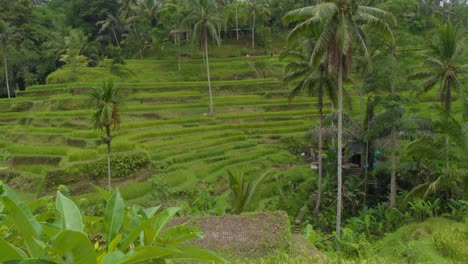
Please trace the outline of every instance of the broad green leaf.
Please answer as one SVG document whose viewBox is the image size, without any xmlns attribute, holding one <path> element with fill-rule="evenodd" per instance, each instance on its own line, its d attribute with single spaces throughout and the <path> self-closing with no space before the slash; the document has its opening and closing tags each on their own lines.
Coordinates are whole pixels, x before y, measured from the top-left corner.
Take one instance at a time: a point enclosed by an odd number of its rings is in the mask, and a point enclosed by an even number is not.
<svg viewBox="0 0 468 264">
<path fill-rule="evenodd" d="M 114 252 L 122 238 L 122 236 L 123 235 L 119 234 L 109 243 L 108 248 L 108 252 Z"/>
<path fill-rule="evenodd" d="M 156 207 L 145 208 L 144 211 L 146 215 L 147 218 L 150 218 L 154 216 L 157 211 L 158 211 L 161 206 L 154 206 Z"/>
<path fill-rule="evenodd" d="M 107 203 L 111 197 L 111 193 L 108 191 L 96 185 L 93 185 L 93 186 L 96 190 Z"/>
<path fill-rule="evenodd" d="M 182 247 L 178 249 L 182 251 L 181 253 L 177 253 L 172 256 L 172 259 L 181 259 L 194 260 L 210 262 L 217 262 L 228 263 L 228 261 L 224 258 L 216 253 L 211 251 L 202 249 L 195 246 L 185 246 L 187 247 Z"/>
<path fill-rule="evenodd" d="M 127 236 L 126 236 L 120 245 L 120 247 L 118 247 L 122 250 L 125 250 L 130 244 L 134 242 L 135 239 L 139 236 L 141 232 L 149 226 L 151 226 L 157 216 L 153 216 L 153 217 L 142 222 L 135 228 L 131 230 L 131 233 Z"/>
<path fill-rule="evenodd" d="M 107 205 L 106 210 L 104 221 L 105 224 L 108 229 L 106 240 L 108 241 L 112 241 L 120 230 L 123 223 L 124 213 L 124 203 L 119 191 L 117 189 L 112 195 Z"/>
<path fill-rule="evenodd" d="M 41 223 L 43 230 L 44 234 L 48 237 L 55 237 L 59 232 L 63 230 L 58 224 L 45 222 Z"/>
<path fill-rule="evenodd" d="M 28 206 L 31 211 L 34 211 L 40 207 L 44 206 L 51 202 L 53 198 L 53 196 L 48 195 L 46 196 L 45 196 L 33 201 L 33 202 L 28 203 Z"/>
<path fill-rule="evenodd" d="M 126 256 L 123 252 L 119 251 L 115 251 L 111 253 L 105 255 L 102 263 L 105 264 L 113 264 L 120 263 Z"/>
<path fill-rule="evenodd" d="M 316 233 L 314 230 L 312 225 L 311 224 L 307 224 L 303 232 L 303 234 L 311 243 L 315 243 Z"/>
<path fill-rule="evenodd" d="M 144 228 L 141 238 L 141 242 L 142 241 L 144 242 L 140 244 L 143 246 L 144 245 L 148 246 L 152 245 L 156 237 L 157 236 L 156 231 L 153 225 L 149 225 Z"/>
<path fill-rule="evenodd" d="M 0 263 L 10 260 L 21 260 L 27 257 L 27 255 L 22 251 L 20 249 L 9 243 L 2 238 L 0 238 Z"/>
<path fill-rule="evenodd" d="M 88 237 L 84 233 L 76 231 L 70 230 L 62 230 L 58 235 L 55 240 L 53 244 L 53 248 L 60 256 L 68 258 L 73 261 L 74 264 L 97 264 L 96 257 L 94 247 Z"/>
<path fill-rule="evenodd" d="M 171 227 L 166 230 L 165 230 L 164 234 L 158 237 L 157 238 L 158 242 L 162 244 L 171 245 L 177 245 L 183 242 L 185 242 L 195 238 L 202 238 L 204 235 L 200 230 L 194 227 L 188 227 L 181 225 L 175 227 Z"/>
<path fill-rule="evenodd" d="M 155 220 L 155 222 L 154 226 L 156 231 L 156 237 L 165 226 L 175 215 L 180 209 L 181 208 L 171 207 L 173 208 L 168 208 L 163 211 L 156 216 L 158 216 Z"/>
<path fill-rule="evenodd" d="M 161 259 L 176 253 L 181 253 L 181 251 L 176 248 L 172 248 L 153 246 L 146 246 L 138 248 L 137 248 L 133 254 L 129 256 L 128 256 L 119 264 L 136 263 L 141 261 L 150 260 Z"/>
<path fill-rule="evenodd" d="M 42 257 L 44 252 L 40 245 L 36 242 L 42 240 L 43 236 L 43 231 L 41 226 L 24 202 L 23 203 L 12 189 L 5 185 L 0 185 L 0 201 L 4 204 L 5 208 L 8 213 L 7 215 L 11 218 L 13 223 L 15 223 L 15 227 L 24 240 L 25 245 L 29 252 L 31 257 L 36 258 Z"/>
<path fill-rule="evenodd" d="M 154 225 L 150 226 L 146 226 L 143 231 L 144 233 L 144 237 L 145 245 L 151 245 L 160 232 L 170 220 L 180 209 L 181 208 L 177 208 L 173 207 L 174 208 L 168 208 L 163 211 L 155 216 L 154 217 Z"/>
<path fill-rule="evenodd" d="M 77 206 L 70 199 L 66 197 L 59 191 L 57 191 L 56 205 L 56 209 L 61 213 L 62 217 L 62 224 L 64 229 L 78 231 L 83 232 L 84 228 L 81 214 Z"/>
</svg>

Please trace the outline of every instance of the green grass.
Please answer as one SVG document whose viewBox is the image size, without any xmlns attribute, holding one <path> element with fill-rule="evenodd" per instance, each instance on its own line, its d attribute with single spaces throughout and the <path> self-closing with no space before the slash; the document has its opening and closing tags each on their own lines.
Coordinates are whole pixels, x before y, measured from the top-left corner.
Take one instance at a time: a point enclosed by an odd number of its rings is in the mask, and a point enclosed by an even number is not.
<svg viewBox="0 0 468 264">
<path fill-rule="evenodd" d="M 467 222 L 458 223 L 453 221 L 441 218 L 433 218 L 422 223 L 410 224 L 399 229 L 395 232 L 386 235 L 382 240 L 378 241 L 375 245 L 376 254 L 387 261 L 395 263 L 466 263 L 468 260 L 468 227 Z"/>
</svg>

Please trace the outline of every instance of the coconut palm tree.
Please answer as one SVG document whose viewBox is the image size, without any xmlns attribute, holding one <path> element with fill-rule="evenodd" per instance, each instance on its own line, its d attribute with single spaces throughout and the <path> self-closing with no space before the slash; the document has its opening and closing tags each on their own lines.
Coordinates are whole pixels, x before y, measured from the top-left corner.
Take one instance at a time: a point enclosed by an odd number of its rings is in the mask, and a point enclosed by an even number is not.
<svg viewBox="0 0 468 264">
<path fill-rule="evenodd" d="M 112 139 L 111 134 L 111 126 L 115 130 L 119 129 L 120 119 L 120 111 L 124 98 L 120 95 L 119 90 L 114 84 L 112 80 L 104 82 L 102 86 L 93 90 L 89 97 L 96 103 L 95 111 L 93 114 L 93 122 L 96 129 L 105 130 L 106 136 L 102 138 L 107 147 L 108 186 L 109 192 L 111 189 L 111 174 L 110 161 L 111 143 Z"/>
<path fill-rule="evenodd" d="M 318 95 L 318 101 L 319 127 L 318 139 L 319 143 L 318 150 L 318 183 L 317 198 L 314 210 L 314 214 L 317 218 L 320 208 L 322 189 L 322 178 L 323 168 L 322 163 L 323 137 L 323 98 L 326 94 L 331 101 L 336 101 L 336 86 L 334 80 L 328 73 L 328 67 L 327 62 L 323 61 L 317 68 L 310 65 L 310 58 L 314 43 L 313 39 L 302 39 L 302 51 L 289 50 L 281 54 L 279 58 L 294 58 L 286 66 L 286 71 L 289 72 L 284 79 L 287 82 L 294 84 L 293 88 L 289 94 L 289 98 L 290 102 L 298 93 L 306 89 L 309 95 Z"/>
<path fill-rule="evenodd" d="M 10 88 L 9 84 L 8 65 L 8 43 L 18 37 L 18 34 L 16 33 L 16 29 L 15 27 L 10 25 L 11 24 L 0 19 L 0 44 L 2 49 L 3 57 L 3 61 L 5 73 L 5 81 L 7 92 L 8 98 L 12 97 L 11 96 Z"/>
<path fill-rule="evenodd" d="M 124 30 L 124 26 L 121 22 L 119 18 L 120 17 L 113 16 L 112 14 L 108 14 L 106 19 L 101 21 L 97 21 L 96 25 L 101 27 L 99 31 L 99 33 L 105 32 L 106 31 L 110 29 L 113 35 L 114 40 L 117 46 L 120 48 L 120 42 L 117 35 L 117 32 L 121 32 Z"/>
<path fill-rule="evenodd" d="M 141 0 L 137 2 L 138 13 L 143 16 L 147 18 L 150 22 L 152 26 L 156 26 L 157 22 L 157 16 L 160 10 L 163 6 L 163 1 L 159 0 Z"/>
<path fill-rule="evenodd" d="M 368 137 L 380 140 L 380 146 L 389 146 L 391 155 L 390 163 L 390 172 L 391 176 L 390 183 L 390 207 L 395 208 L 396 206 L 397 190 L 397 180 L 396 176 L 397 160 L 397 151 L 399 142 L 399 138 L 413 139 L 419 136 L 428 134 L 432 128 L 432 123 L 430 119 L 411 116 L 406 118 L 404 115 L 405 110 L 402 104 L 402 99 L 392 92 L 388 97 L 382 100 L 382 104 L 385 110 L 377 114 L 370 124 L 371 127 L 368 131 Z"/>
<path fill-rule="evenodd" d="M 463 55 L 463 40 L 460 35 L 458 28 L 449 23 L 438 30 L 435 42 L 431 44 L 432 55 L 422 55 L 425 59 L 424 64 L 427 68 L 410 76 L 411 79 L 422 79 L 421 92 L 427 92 L 438 84 L 440 84 L 438 93 L 440 102 L 443 109 L 450 114 L 454 91 L 463 96 L 465 95 L 463 84 L 460 80 L 460 76 L 468 73 L 468 64 L 464 64 Z M 446 143 L 445 151 L 446 157 L 446 171 L 450 171 L 449 158 L 449 136 L 447 133 L 445 137 Z"/>
<path fill-rule="evenodd" d="M 369 58 L 369 54 L 364 30 L 362 26 L 367 25 L 375 28 L 382 32 L 387 38 L 394 39 L 387 18 L 393 18 L 390 14 L 377 8 L 361 6 L 356 1 L 348 0 L 328 0 L 312 6 L 301 8 L 289 12 L 284 16 L 284 21 L 288 23 L 297 23 L 288 36 L 288 40 L 293 40 L 312 30 L 318 25 L 322 24 L 322 30 L 311 55 L 310 62 L 311 65 L 319 65 L 325 53 L 333 72 L 337 75 L 338 89 L 338 128 L 337 145 L 338 149 L 337 180 L 338 184 L 337 203 L 336 235 L 339 239 L 341 232 L 342 184 L 342 130 L 343 122 L 342 118 L 343 108 L 343 78 L 347 76 L 352 67 L 352 54 L 353 46 Z"/>
<path fill-rule="evenodd" d="M 256 20 L 257 16 L 266 14 L 269 15 L 270 11 L 268 7 L 268 1 L 266 0 L 248 0 L 247 3 L 246 7 L 249 13 L 252 17 L 252 31 L 251 29 L 252 37 L 252 47 L 254 50 L 255 46 L 255 30 Z"/>
<path fill-rule="evenodd" d="M 190 6 L 189 8 L 190 12 L 184 20 L 182 24 L 189 25 L 193 25 L 193 36 L 200 39 L 201 46 L 204 51 L 205 55 L 208 84 L 210 101 L 210 116 L 214 115 L 213 114 L 213 102 L 211 84 L 210 73 L 208 47 L 208 38 L 210 35 L 219 47 L 220 41 L 217 30 L 217 25 L 221 24 L 221 19 L 217 15 L 216 7 L 213 0 L 193 0 L 189 2 Z"/>
</svg>

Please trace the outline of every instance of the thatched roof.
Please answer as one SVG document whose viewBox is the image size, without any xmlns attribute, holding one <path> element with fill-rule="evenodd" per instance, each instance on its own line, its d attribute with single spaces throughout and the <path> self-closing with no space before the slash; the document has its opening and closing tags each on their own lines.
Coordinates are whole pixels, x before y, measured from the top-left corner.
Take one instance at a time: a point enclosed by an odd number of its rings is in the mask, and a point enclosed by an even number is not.
<svg viewBox="0 0 468 264">
<path fill-rule="evenodd" d="M 290 230 L 289 220 L 287 214 L 283 212 L 272 212 L 270 213 L 255 213 L 239 215 L 216 216 L 196 217 L 184 217 L 173 219 L 169 226 L 173 226 L 186 223 L 189 226 L 193 226 L 204 232 L 205 236 L 201 239 L 192 242 L 199 246 L 228 255 L 232 255 L 238 257 L 256 257 L 269 255 L 289 249 L 292 237 Z"/>
</svg>

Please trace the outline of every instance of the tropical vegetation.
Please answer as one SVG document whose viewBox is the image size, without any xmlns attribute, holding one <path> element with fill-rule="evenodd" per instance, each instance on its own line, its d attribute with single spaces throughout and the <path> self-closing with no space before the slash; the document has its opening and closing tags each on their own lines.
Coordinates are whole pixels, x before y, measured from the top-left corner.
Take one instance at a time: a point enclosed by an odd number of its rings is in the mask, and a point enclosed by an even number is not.
<svg viewBox="0 0 468 264">
<path fill-rule="evenodd" d="M 188 263 L 209 262 L 260 263 L 466 263 L 468 203 L 467 151 L 468 147 L 467 64 L 468 1 L 453 0 L 437 1 L 417 0 L 30 0 L 0 1 L 0 257 L 1 263 Z"/>
</svg>

